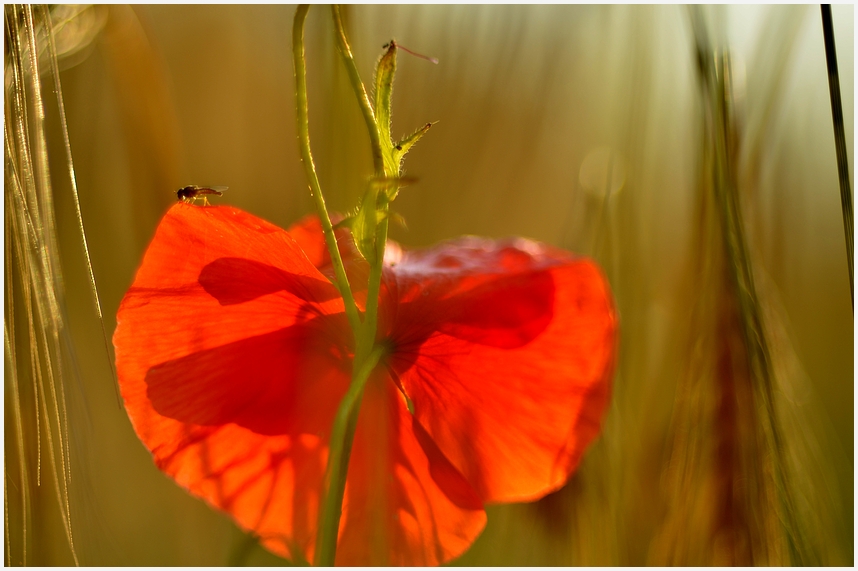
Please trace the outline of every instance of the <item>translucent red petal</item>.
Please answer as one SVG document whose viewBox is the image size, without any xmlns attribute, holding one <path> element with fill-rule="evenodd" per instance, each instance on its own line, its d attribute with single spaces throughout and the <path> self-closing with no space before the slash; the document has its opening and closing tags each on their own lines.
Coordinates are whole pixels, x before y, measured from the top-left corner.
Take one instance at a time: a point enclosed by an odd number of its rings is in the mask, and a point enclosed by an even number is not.
<svg viewBox="0 0 858 571">
<path fill-rule="evenodd" d="M 389 368 L 413 403 L 416 417 L 443 453 L 487 502 L 523 501 L 538 498 L 562 485 L 578 464 L 587 446 L 598 434 L 608 400 L 616 343 L 616 320 L 607 283 L 594 263 L 528 240 L 491 241 L 465 237 L 424 251 L 406 252 L 397 265 L 386 272 L 382 332 L 396 348 Z"/>
<path fill-rule="evenodd" d="M 408 410 L 404 400 L 385 373 L 367 383 L 350 463 L 336 563 L 346 565 L 438 565 L 463 553 L 480 533 L 486 520 L 482 502 L 471 486 L 444 456 Z"/>
<path fill-rule="evenodd" d="M 337 291 L 316 267 L 320 256 L 308 247 L 312 260 L 288 233 L 241 211 L 226 207 L 204 208 L 178 203 L 163 217 L 134 282 L 120 306 L 114 338 L 121 389 L 132 424 L 160 468 L 188 490 L 231 514 L 243 528 L 254 531 L 268 549 L 290 558 L 312 560 L 322 479 L 327 458 L 327 439 L 336 408 L 350 381 L 351 336 Z M 340 531 L 338 563 L 361 564 L 376 560 L 380 552 L 366 548 L 382 541 L 388 561 L 404 564 L 438 564 L 462 552 L 479 534 L 485 517 L 478 495 L 409 415 L 395 385 L 384 376 L 366 396 L 358 427 L 347 486 L 347 499 Z M 383 514 L 384 525 L 362 525 L 368 514 Z M 386 479 L 375 478 L 381 466 Z"/>
<path fill-rule="evenodd" d="M 455 240 L 421 251 L 403 252 L 394 242 L 388 242 L 380 335 L 396 347 L 389 364 L 396 383 L 413 400 L 416 416 L 439 447 L 488 502 L 524 501 L 538 498 L 561 486 L 575 469 L 586 449 L 599 433 L 608 402 L 617 346 L 617 321 L 610 290 L 603 273 L 592 261 L 525 239 L 495 241 L 469 237 Z M 307 234 L 310 240 L 314 234 L 320 247 L 321 230 Z"/>
<path fill-rule="evenodd" d="M 331 259 L 324 237 L 320 220 L 317 215 L 308 215 L 289 227 L 288 231 L 305 253 L 310 261 L 317 267 L 321 273 L 333 280 L 335 275 Z M 348 229 L 340 228 L 335 233 L 337 244 L 353 294 L 359 307 L 363 308 L 365 304 L 366 290 L 369 273 L 369 266 L 359 253 Z M 331 221 L 335 224 L 344 218 L 340 215 L 334 214 Z"/>
</svg>

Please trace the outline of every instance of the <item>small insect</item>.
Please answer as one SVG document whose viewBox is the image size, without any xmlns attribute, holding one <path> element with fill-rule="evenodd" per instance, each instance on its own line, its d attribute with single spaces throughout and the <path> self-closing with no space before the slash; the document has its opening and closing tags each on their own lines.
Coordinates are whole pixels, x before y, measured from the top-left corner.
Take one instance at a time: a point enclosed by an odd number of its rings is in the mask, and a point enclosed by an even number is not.
<svg viewBox="0 0 858 571">
<path fill-rule="evenodd" d="M 424 55 L 413 51 L 392 40 L 390 42 L 386 43 L 382 46 L 382 49 L 387 49 L 392 46 L 403 50 L 410 54 L 419 58 L 424 59 L 434 64 L 438 64 L 440 62 L 437 58 Z"/>
<path fill-rule="evenodd" d="M 178 190 L 177 193 L 178 200 L 188 203 L 192 203 L 199 199 L 202 199 L 204 205 L 209 205 L 208 199 L 206 195 L 215 195 L 220 196 L 229 188 L 225 186 L 221 186 L 207 187 L 195 185 L 188 185 Z"/>
</svg>

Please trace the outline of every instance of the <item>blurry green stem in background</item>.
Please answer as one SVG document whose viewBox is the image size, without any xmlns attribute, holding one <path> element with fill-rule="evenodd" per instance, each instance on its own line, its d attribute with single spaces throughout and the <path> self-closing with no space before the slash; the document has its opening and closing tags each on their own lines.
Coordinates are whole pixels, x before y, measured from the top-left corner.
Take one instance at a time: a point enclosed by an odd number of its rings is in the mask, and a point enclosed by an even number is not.
<svg viewBox="0 0 858 571">
<path fill-rule="evenodd" d="M 853 211 L 851 190 L 849 177 L 848 164 L 841 97 L 831 10 L 830 4 L 822 4 L 821 9 L 822 21 L 832 114 L 840 188 L 842 212 L 846 245 L 850 286 L 850 300 L 854 311 L 854 276 Z"/>
<path fill-rule="evenodd" d="M 51 15 L 46 6 L 42 6 L 44 24 L 48 30 L 46 34 L 50 56 L 51 70 L 54 82 L 60 121 L 69 176 L 78 227 L 81 237 L 81 243 L 86 262 L 90 287 L 94 304 L 101 329 L 105 350 L 113 379 L 113 384 L 118 406 L 122 408 L 122 401 L 119 390 L 118 379 L 113 361 L 110 357 L 110 345 L 105 327 L 102 309 L 92 265 L 87 239 L 82 216 L 71 148 L 60 80 L 60 73 Z"/>
<path fill-rule="evenodd" d="M 702 9 L 697 5 L 689 10 L 696 44 L 698 69 L 704 112 L 703 176 L 701 180 L 703 204 L 711 204 L 713 225 L 710 255 L 718 261 L 713 273 L 719 284 L 711 308 L 715 321 L 714 362 L 711 389 L 720 404 L 713 416 L 714 483 L 719 507 L 710 517 L 710 536 L 730 537 L 732 547 L 712 552 L 711 558 L 724 557 L 728 565 L 777 564 L 813 564 L 816 555 L 808 548 L 795 507 L 795 489 L 790 478 L 784 439 L 776 405 L 776 394 L 779 388 L 774 368 L 771 346 L 747 235 L 741 200 L 738 161 L 741 134 L 735 113 L 733 65 L 730 55 L 712 45 Z M 692 462 L 688 470 L 700 470 L 700 462 Z"/>
<path fill-rule="evenodd" d="M 43 57 L 56 58 L 56 50 L 44 51 L 43 38 L 52 34 L 49 11 L 43 7 L 9 5 L 4 8 L 6 42 L 4 151 L 6 202 L 5 218 L 7 243 L 5 249 L 6 300 L 5 311 L 6 358 L 11 386 L 8 404 L 15 420 L 12 431 L 16 442 L 14 452 L 7 449 L 4 487 L 20 497 L 21 512 L 10 508 L 10 495 L 5 497 L 6 548 L 7 562 L 26 564 L 28 544 L 34 535 L 26 528 L 38 515 L 39 505 L 29 497 L 45 484 L 46 489 L 53 486 L 62 527 L 73 562 L 79 563 L 73 540 L 69 492 L 71 477 L 69 426 L 64 384 L 74 369 L 73 350 L 67 323 L 65 289 L 60 261 L 48 146 L 46 104 L 43 94 L 54 93 L 58 96 L 60 114 L 64 114 L 55 60 L 52 64 L 54 86 L 43 84 Z M 20 536 L 21 542 L 20 560 L 12 560 L 12 545 Z M 20 482 L 9 480 L 16 463 Z M 70 151 L 66 137 L 66 158 L 70 161 Z M 43 477 L 43 463 L 50 468 Z M 40 517 L 35 529 L 44 525 Z M 25 354 L 19 359 L 15 353 L 19 351 Z"/>
</svg>

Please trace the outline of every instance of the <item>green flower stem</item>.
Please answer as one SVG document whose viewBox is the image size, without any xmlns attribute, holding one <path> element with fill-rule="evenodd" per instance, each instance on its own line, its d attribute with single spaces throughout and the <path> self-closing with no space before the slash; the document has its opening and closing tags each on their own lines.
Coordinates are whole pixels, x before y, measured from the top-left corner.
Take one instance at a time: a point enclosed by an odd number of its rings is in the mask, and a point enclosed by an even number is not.
<svg viewBox="0 0 858 571">
<path fill-rule="evenodd" d="M 363 83 L 360 77 L 344 28 L 338 5 L 332 5 L 332 11 L 335 29 L 336 44 L 345 66 L 351 83 L 355 92 L 368 129 L 371 142 L 374 168 L 377 176 L 384 172 L 384 165 L 379 130 L 375 115 Z"/>
<path fill-rule="evenodd" d="M 320 523 L 315 552 L 316 566 L 333 566 L 335 562 L 339 525 L 350 456 L 364 388 L 374 369 L 385 352 L 383 346 L 374 346 L 359 366 L 355 361 L 355 370 L 350 387 L 340 404 L 335 418 L 330 441 L 330 449 L 326 473 L 326 489 L 321 510 Z"/>
<path fill-rule="evenodd" d="M 304 41 L 304 25 L 309 8 L 309 5 L 301 5 L 296 10 L 293 25 L 292 49 L 296 88 L 297 108 L 297 126 L 301 156 L 323 230 L 327 247 L 330 253 L 336 279 L 335 283 L 344 300 L 345 309 L 350 325 L 356 336 L 360 333 L 361 323 L 352 292 L 338 248 L 332 225 L 321 190 L 310 148 Z"/>
<path fill-rule="evenodd" d="M 374 342 L 377 331 L 379 296 L 383 265 L 384 252 L 388 233 L 389 219 L 386 215 L 383 221 L 379 223 L 376 238 L 376 255 L 377 263 L 372 266 L 369 279 L 365 318 L 361 335 L 362 339 L 367 339 Z"/>
<path fill-rule="evenodd" d="M 319 524 L 314 560 L 317 565 L 331 566 L 335 563 L 339 528 L 350 457 L 364 389 L 374 369 L 387 350 L 384 345 L 376 345 L 379 299 L 385 247 L 388 233 L 388 205 L 391 192 L 380 193 L 371 186 L 361 208 L 362 231 L 356 242 L 370 264 L 370 269 L 365 316 L 361 325 L 344 270 L 341 277 L 342 264 L 321 193 L 310 153 L 304 59 L 303 28 L 308 8 L 301 5 L 296 13 L 293 31 L 293 53 L 295 64 L 299 135 L 303 159 L 320 214 L 328 245 L 346 305 L 350 321 L 356 337 L 356 346 L 351 384 L 337 411 L 329 442 L 329 454 L 320 509 Z M 396 156 L 389 132 L 390 99 L 395 61 L 395 47 L 393 43 L 379 70 L 383 89 L 378 90 L 376 105 L 381 105 L 386 125 L 381 126 L 359 75 L 344 28 L 339 6 L 332 7 L 337 47 L 356 95 L 370 135 L 376 179 L 386 180 L 398 178 L 400 156 Z"/>
</svg>

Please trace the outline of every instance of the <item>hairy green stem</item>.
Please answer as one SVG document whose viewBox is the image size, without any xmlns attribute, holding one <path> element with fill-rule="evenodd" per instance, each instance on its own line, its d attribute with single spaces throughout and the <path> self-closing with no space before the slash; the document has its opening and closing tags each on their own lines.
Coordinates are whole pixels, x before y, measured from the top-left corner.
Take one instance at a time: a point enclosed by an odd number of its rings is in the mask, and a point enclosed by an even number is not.
<svg viewBox="0 0 858 571">
<path fill-rule="evenodd" d="M 331 444 L 325 478 L 325 491 L 320 518 L 320 525 L 316 544 L 315 563 L 320 566 L 333 566 L 335 562 L 338 533 L 350 456 L 364 388 L 374 369 L 386 350 L 380 346 L 374 346 L 366 358 L 359 364 L 355 360 L 355 371 L 350 387 L 340 403 L 335 419 L 330 440 Z"/>
<path fill-rule="evenodd" d="M 384 170 L 383 158 L 379 131 L 375 115 L 363 83 L 361 79 L 344 29 L 339 6 L 333 4 L 332 11 L 335 28 L 336 45 L 345 65 L 349 78 L 358 100 L 359 105 L 368 129 L 371 142 L 374 168 L 376 175 L 381 175 Z"/>
<path fill-rule="evenodd" d="M 363 325 L 362 338 L 374 341 L 377 331 L 379 296 L 383 265 L 384 251 L 388 232 L 389 220 L 386 216 L 383 221 L 379 224 L 376 236 L 376 255 L 377 263 L 372 266 L 369 279 L 366 307 L 366 318 Z"/>
<path fill-rule="evenodd" d="M 296 88 L 297 108 L 297 126 L 301 156 L 323 230 L 327 247 L 330 253 L 336 279 L 335 283 L 344 299 L 345 311 L 352 329 L 357 336 L 360 330 L 361 322 L 352 292 L 338 248 L 336 238 L 321 190 L 310 148 L 304 43 L 304 27 L 309 5 L 301 5 L 296 10 L 293 26 L 292 49 Z"/>
<path fill-rule="evenodd" d="M 380 286 L 382 277 L 384 253 L 388 231 L 388 202 L 386 194 L 383 201 L 373 192 L 369 204 L 364 204 L 372 229 L 361 236 L 360 244 L 364 244 L 364 239 L 372 245 L 374 255 L 367 255 L 370 266 L 365 317 L 361 325 L 355 308 L 354 320 L 349 316 L 356 338 L 356 345 L 351 384 L 338 409 L 329 439 L 329 456 L 325 476 L 314 560 L 317 565 L 330 566 L 335 563 L 339 528 L 350 457 L 365 385 L 386 350 L 383 345 L 376 345 Z M 389 133 L 381 128 L 357 69 L 345 31 L 339 7 L 335 5 L 332 9 L 337 47 L 342 58 L 367 126 L 371 141 L 375 177 L 385 179 L 398 177 L 398 162 L 394 156 L 392 143 L 381 141 L 382 133 L 389 139 Z M 302 5 L 296 13 L 293 34 L 299 133 L 302 155 L 335 265 L 337 272 L 342 267 L 310 155 L 303 42 L 303 27 L 308 8 Z M 350 289 L 342 292 L 348 309 L 355 307 Z M 389 106 L 389 85 L 384 96 Z M 348 289 L 343 271 L 343 279 L 339 281 Z M 381 214 L 382 222 L 377 222 L 377 214 Z M 392 67 L 388 79 L 392 83 Z"/>
</svg>

